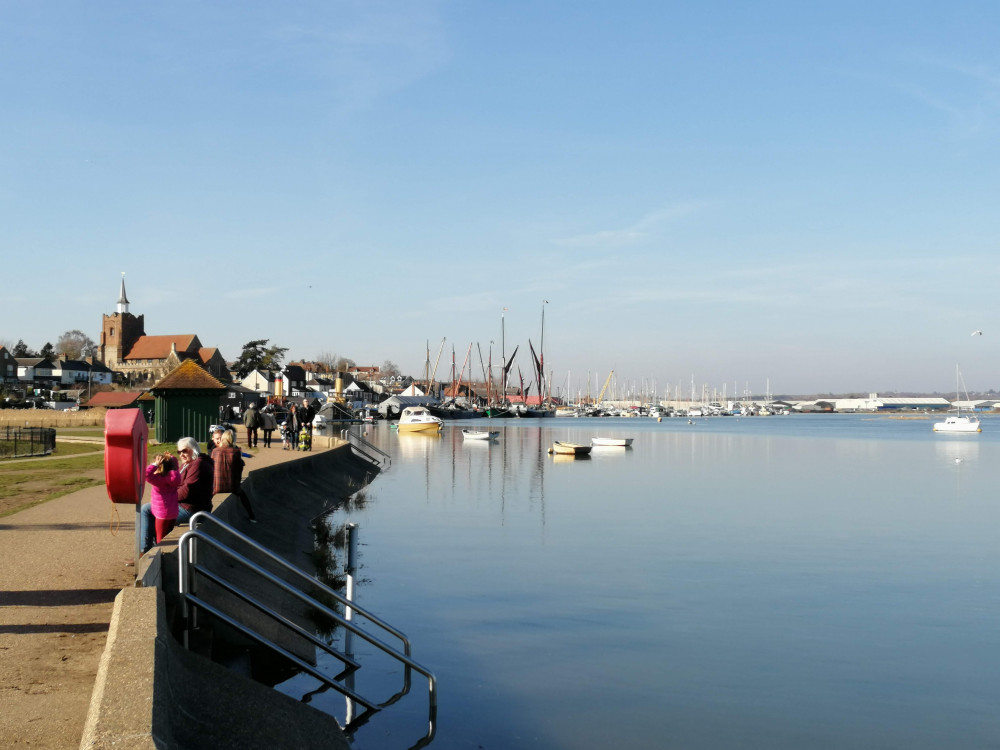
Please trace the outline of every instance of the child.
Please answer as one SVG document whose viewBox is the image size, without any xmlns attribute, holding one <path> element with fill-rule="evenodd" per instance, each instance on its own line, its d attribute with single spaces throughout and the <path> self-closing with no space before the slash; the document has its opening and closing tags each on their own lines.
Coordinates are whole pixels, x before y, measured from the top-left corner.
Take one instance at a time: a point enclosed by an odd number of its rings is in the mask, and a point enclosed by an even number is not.
<svg viewBox="0 0 1000 750">
<path fill-rule="evenodd" d="M 173 529 L 178 515 L 178 489 L 181 479 L 176 460 L 169 454 L 157 454 L 150 465 L 146 467 L 145 476 L 151 487 L 150 503 L 155 522 L 156 542 L 160 543 L 164 537 Z"/>
<path fill-rule="evenodd" d="M 283 450 L 290 450 L 291 432 L 289 427 L 287 421 L 283 421 L 280 427 L 282 440 Z"/>
</svg>

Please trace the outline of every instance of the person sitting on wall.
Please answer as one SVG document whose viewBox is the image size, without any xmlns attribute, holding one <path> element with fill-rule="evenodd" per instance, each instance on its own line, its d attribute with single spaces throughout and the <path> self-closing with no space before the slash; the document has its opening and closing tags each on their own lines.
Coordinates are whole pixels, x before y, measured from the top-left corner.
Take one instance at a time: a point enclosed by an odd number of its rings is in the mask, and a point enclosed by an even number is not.
<svg viewBox="0 0 1000 750">
<path fill-rule="evenodd" d="M 256 519 L 249 498 L 241 487 L 242 473 L 245 465 L 241 449 L 234 444 L 235 436 L 233 430 L 226 430 L 222 434 L 217 447 L 212 451 L 211 456 L 214 466 L 214 482 L 213 489 L 215 494 L 224 493 L 233 493 L 237 495 L 251 522 L 256 524 Z"/>
<path fill-rule="evenodd" d="M 177 490 L 178 504 L 178 513 L 175 526 L 186 524 L 195 513 L 203 510 L 211 513 L 214 481 L 214 466 L 210 457 L 201 454 L 198 441 L 191 437 L 184 437 L 177 441 L 177 449 L 180 466 L 181 483 Z M 155 521 L 150 503 L 145 503 L 140 510 L 141 551 L 143 555 L 152 548 L 155 542 Z M 171 457 L 170 452 L 165 452 L 164 456 Z"/>
</svg>

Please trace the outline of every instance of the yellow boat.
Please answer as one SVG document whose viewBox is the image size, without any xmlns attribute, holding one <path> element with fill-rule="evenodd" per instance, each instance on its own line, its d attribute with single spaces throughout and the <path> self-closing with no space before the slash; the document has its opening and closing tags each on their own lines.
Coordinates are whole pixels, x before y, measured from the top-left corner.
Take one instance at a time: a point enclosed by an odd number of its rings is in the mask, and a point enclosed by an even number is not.
<svg viewBox="0 0 1000 750">
<path fill-rule="evenodd" d="M 566 455 L 576 455 L 574 456 L 588 455 L 591 451 L 591 446 L 559 441 L 554 441 L 549 454 Z"/>
<path fill-rule="evenodd" d="M 438 432 L 443 428 L 443 423 L 441 419 L 432 415 L 426 407 L 420 406 L 412 406 L 403 408 L 397 428 L 399 432 Z"/>
</svg>

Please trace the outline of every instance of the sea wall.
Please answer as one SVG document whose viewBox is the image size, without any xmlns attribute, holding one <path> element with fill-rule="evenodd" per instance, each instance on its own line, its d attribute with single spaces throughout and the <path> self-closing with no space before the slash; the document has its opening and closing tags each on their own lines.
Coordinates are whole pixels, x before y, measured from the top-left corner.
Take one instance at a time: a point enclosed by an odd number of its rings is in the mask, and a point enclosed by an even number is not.
<svg viewBox="0 0 1000 750">
<path fill-rule="evenodd" d="M 140 560 L 136 589 L 126 589 L 118 594 L 105 651 L 102 657 L 80 748 L 199 748 L 350 747 L 335 719 L 182 647 L 171 632 L 176 609 L 177 542 L 183 528 Z M 259 522 L 251 525 L 236 496 L 231 496 L 215 508 L 215 515 L 302 569 L 312 571 L 314 539 L 311 522 L 372 480 L 378 471 L 353 455 L 348 445 L 342 446 L 253 471 L 244 484 Z M 272 625 L 260 616 L 254 627 L 266 631 Z M 291 599 L 283 603 L 294 610 Z"/>
</svg>

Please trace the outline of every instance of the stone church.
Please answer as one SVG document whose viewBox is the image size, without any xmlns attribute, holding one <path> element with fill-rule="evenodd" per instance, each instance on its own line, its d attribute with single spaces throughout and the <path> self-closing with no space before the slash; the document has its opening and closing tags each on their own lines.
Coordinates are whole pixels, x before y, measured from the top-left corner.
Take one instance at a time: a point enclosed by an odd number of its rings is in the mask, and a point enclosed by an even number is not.
<svg viewBox="0 0 1000 750">
<path fill-rule="evenodd" d="M 225 361 L 218 349 L 203 347 L 197 336 L 193 334 L 161 335 L 146 335 L 143 315 L 136 316 L 130 313 L 123 274 L 116 312 L 102 316 L 102 328 L 98 349 L 98 359 L 109 369 L 126 374 L 131 382 L 156 381 L 171 371 L 183 361 L 194 360 L 209 373 L 227 383 L 230 379 L 229 372 Z"/>
</svg>

